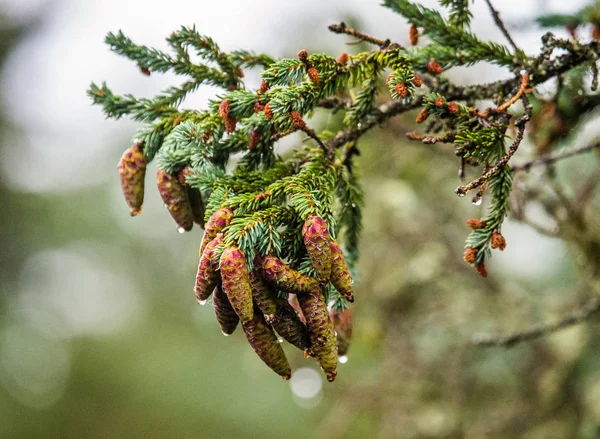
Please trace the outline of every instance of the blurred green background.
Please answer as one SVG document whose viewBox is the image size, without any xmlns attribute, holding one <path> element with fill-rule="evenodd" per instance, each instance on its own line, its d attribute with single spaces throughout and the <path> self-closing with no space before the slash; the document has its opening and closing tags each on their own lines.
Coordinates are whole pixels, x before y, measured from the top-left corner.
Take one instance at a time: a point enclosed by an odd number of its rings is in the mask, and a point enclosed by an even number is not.
<svg viewBox="0 0 600 439">
<path fill-rule="evenodd" d="M 414 128 L 411 117 L 399 118 L 367 136 L 359 145 L 366 200 L 359 278 L 356 287 L 354 340 L 347 364 L 341 365 L 334 384 L 324 382 L 313 361 L 304 359 L 299 351 L 287 350 L 295 375 L 291 382 L 283 382 L 260 362 L 239 331 L 227 339 L 221 335 L 210 306 L 198 307 L 192 293 L 200 228 L 181 236 L 160 203 L 156 189 L 149 183 L 143 215 L 131 219 L 121 196 L 115 166 L 135 129 L 134 123 L 104 121 L 98 108 L 89 108 L 84 91 L 90 80 L 112 79 L 120 93 L 154 94 L 174 78 L 141 78 L 134 66 L 109 53 L 101 44 L 105 32 L 121 28 L 145 44 L 158 44 L 175 27 L 195 21 L 202 32 L 212 35 L 227 49 L 244 48 L 291 56 L 301 48 L 337 53 L 348 49 L 343 38 L 328 35 L 325 25 L 352 17 L 368 31 L 406 43 L 408 27 L 401 18 L 367 0 L 348 6 L 343 1 L 286 6 L 276 2 L 160 2 L 150 5 L 135 1 L 6 1 L 1 3 L 2 111 L 0 161 L 0 438 L 79 437 L 319 438 L 600 438 L 600 327 L 595 321 L 510 350 L 475 348 L 470 337 L 479 331 L 504 332 L 559 317 L 591 295 L 572 252 L 564 242 L 542 236 L 526 226 L 509 221 L 504 230 L 510 246 L 491 260 L 489 279 L 481 279 L 461 258 L 467 218 L 480 217 L 481 208 L 455 196 L 457 163 L 450 149 L 406 143 L 404 134 Z M 534 54 L 542 31 L 522 25 L 535 13 L 578 8 L 558 2 L 520 1 L 520 14 L 514 11 L 515 1 L 497 2 L 525 48 Z M 561 164 L 557 169 L 563 180 L 574 187 L 597 169 L 598 162 L 582 156 Z M 489 66 L 449 73 L 458 82 L 483 82 L 507 75 Z M 483 2 L 475 2 L 476 31 L 492 32 Z M 593 118 L 577 133 L 578 142 L 598 135 Z M 338 129 L 338 119 L 319 114 L 314 122 L 322 128 Z M 533 207 L 541 223 L 549 220 Z M 198 97 L 199 106 L 211 90 Z"/>
</svg>

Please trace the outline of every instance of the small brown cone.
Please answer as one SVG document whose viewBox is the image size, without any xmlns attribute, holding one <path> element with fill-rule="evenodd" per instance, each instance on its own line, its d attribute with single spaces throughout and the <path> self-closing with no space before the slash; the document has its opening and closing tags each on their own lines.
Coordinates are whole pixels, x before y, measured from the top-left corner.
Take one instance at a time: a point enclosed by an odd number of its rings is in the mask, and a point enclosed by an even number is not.
<svg viewBox="0 0 600 439">
<path fill-rule="evenodd" d="M 200 256 L 201 256 L 207 244 L 211 241 L 216 237 L 218 233 L 222 232 L 224 228 L 228 226 L 233 216 L 232 210 L 228 207 L 224 207 L 215 211 L 206 224 L 199 252 Z"/>
<path fill-rule="evenodd" d="M 218 282 L 218 275 L 214 269 L 215 268 L 214 259 L 214 251 L 217 246 L 223 242 L 222 236 L 220 234 L 207 245 L 200 259 L 198 266 L 194 291 L 196 298 L 200 304 L 204 304 L 208 298 L 209 298 Z"/>
<path fill-rule="evenodd" d="M 122 190 L 126 201 L 130 209 L 131 216 L 135 216 L 141 213 L 144 196 L 144 180 L 146 171 L 147 163 L 139 144 L 135 144 L 124 152 L 117 167 L 119 174 Z"/>
<path fill-rule="evenodd" d="M 257 311 L 252 319 L 242 323 L 243 328 L 249 343 L 264 363 L 284 379 L 288 381 L 291 377 L 291 369 L 284 352 L 274 333 L 265 321 L 261 313 Z"/>
<path fill-rule="evenodd" d="M 330 317 L 333 323 L 334 330 L 336 334 L 336 339 L 338 354 L 339 357 L 344 356 L 347 354 L 350 344 L 353 330 L 352 313 L 348 307 L 343 310 L 337 312 L 332 309 L 330 312 Z"/>
<path fill-rule="evenodd" d="M 277 311 L 277 301 L 276 294 L 265 281 L 262 274 L 259 263 L 258 266 L 253 269 L 249 274 L 250 281 L 250 285 L 254 302 L 262 312 L 267 323 L 272 324 L 275 318 Z"/>
<path fill-rule="evenodd" d="M 232 334 L 235 330 L 239 322 L 239 318 L 235 312 L 221 286 L 217 285 L 214 290 L 213 301 L 216 318 L 221 328 L 223 335 L 227 336 Z"/>
<path fill-rule="evenodd" d="M 252 293 L 251 289 L 247 263 L 243 253 L 237 246 L 229 246 L 223 251 L 220 261 L 220 267 L 223 291 L 225 292 L 232 306 L 242 323 L 252 320 L 254 314 L 253 309 Z"/>
<path fill-rule="evenodd" d="M 340 294 L 343 297 L 350 302 L 354 302 L 354 299 L 352 289 L 353 281 L 343 254 L 341 249 L 335 240 L 331 239 L 330 244 L 332 265 L 331 263 L 331 281 L 333 285 Z"/>
<path fill-rule="evenodd" d="M 288 302 L 283 299 L 279 299 L 276 314 L 272 324 L 277 333 L 288 342 L 293 345 L 304 351 L 310 348 L 310 340 L 307 328 L 294 308 Z"/>
<path fill-rule="evenodd" d="M 157 173 L 157 184 L 161 197 L 169 212 L 182 231 L 187 231 L 192 230 L 194 218 L 188 195 L 186 188 L 182 186 L 177 177 L 170 174 L 158 168 Z"/>
<path fill-rule="evenodd" d="M 310 351 L 326 374 L 327 380 L 331 382 L 335 380 L 337 373 L 337 365 L 338 359 L 336 341 L 332 322 L 327 309 L 322 292 L 318 287 L 309 293 L 300 295 L 299 294 L 298 299 L 304 315 L 306 319 L 311 345 Z"/>
<path fill-rule="evenodd" d="M 279 258 L 269 255 L 264 258 L 262 265 L 265 279 L 276 287 L 281 289 L 290 293 L 299 294 L 307 293 L 316 288 L 318 284 L 314 278 L 304 275 L 288 266 Z"/>
<path fill-rule="evenodd" d="M 327 225 L 323 219 L 317 216 L 310 216 L 305 222 L 302 230 L 303 240 L 309 256 L 318 278 L 322 282 L 328 282 L 331 276 L 331 266 L 332 262 L 331 258 L 330 237 Z"/>
</svg>

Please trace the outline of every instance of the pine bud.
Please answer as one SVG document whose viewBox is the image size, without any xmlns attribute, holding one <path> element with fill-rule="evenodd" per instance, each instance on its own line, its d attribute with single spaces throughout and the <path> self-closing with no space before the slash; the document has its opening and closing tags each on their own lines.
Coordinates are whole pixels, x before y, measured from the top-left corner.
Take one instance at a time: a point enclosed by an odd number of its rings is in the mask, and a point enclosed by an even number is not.
<svg viewBox="0 0 600 439">
<path fill-rule="evenodd" d="M 430 73 L 435 74 L 441 74 L 443 71 L 442 66 L 436 61 L 434 59 L 430 59 L 430 60 L 427 65 L 427 69 Z"/>
<path fill-rule="evenodd" d="M 230 101 L 228 100 L 223 100 L 220 104 L 218 110 L 219 116 L 224 120 L 228 119 L 230 110 Z"/>
<path fill-rule="evenodd" d="M 506 248 L 506 238 L 497 231 L 492 232 L 491 245 L 492 249 L 498 249 L 502 251 Z"/>
<path fill-rule="evenodd" d="M 336 340 L 338 356 L 343 356 L 347 354 L 350 344 L 353 330 L 352 313 L 348 307 L 340 311 L 335 312 L 332 308 L 330 312 L 330 317 L 333 323 L 334 330 L 336 334 Z"/>
<path fill-rule="evenodd" d="M 270 102 L 269 102 L 265 105 L 264 110 L 264 114 L 266 119 L 270 121 L 273 117 L 273 113 Z"/>
<path fill-rule="evenodd" d="M 481 276 L 485 278 L 488 276 L 488 273 L 484 262 L 483 261 L 478 264 L 475 267 L 476 272 Z"/>
<path fill-rule="evenodd" d="M 466 221 L 467 226 L 472 229 L 475 230 L 481 229 L 485 227 L 485 222 L 482 221 L 477 219 L 470 219 Z"/>
<path fill-rule="evenodd" d="M 312 277 L 306 276 L 291 268 L 280 259 L 270 255 L 264 258 L 262 265 L 266 280 L 278 288 L 291 293 L 298 294 L 307 293 L 317 287 L 318 283 Z"/>
<path fill-rule="evenodd" d="M 224 207 L 215 211 L 206 224 L 199 252 L 201 256 L 207 244 L 215 238 L 217 237 L 218 233 L 222 232 L 224 228 L 228 226 L 233 216 L 232 210 L 228 207 Z"/>
<path fill-rule="evenodd" d="M 325 282 L 329 281 L 331 274 L 331 258 L 330 237 L 327 225 L 323 219 L 317 216 L 311 216 L 306 219 L 302 231 L 304 243 L 313 266 L 320 282 Z"/>
<path fill-rule="evenodd" d="M 470 264 L 476 263 L 475 262 L 478 253 L 478 249 L 474 248 L 469 248 L 464 252 L 463 257 L 464 261 Z"/>
<path fill-rule="evenodd" d="M 119 173 L 122 190 L 126 201 L 130 209 L 130 215 L 135 216 L 141 213 L 144 196 L 144 181 L 147 163 L 145 158 L 141 149 L 141 145 L 136 143 L 124 152 L 117 167 Z"/>
<path fill-rule="evenodd" d="M 322 294 L 319 288 L 316 288 L 307 294 L 302 294 L 298 296 L 299 302 L 306 320 L 311 344 L 310 352 L 314 356 L 326 375 L 328 381 L 332 382 L 335 378 L 337 374 L 337 363 L 338 359 L 335 334 L 334 333 L 333 324 L 331 320 Z"/>
<path fill-rule="evenodd" d="M 418 42 L 419 35 L 417 26 L 415 24 L 411 24 L 409 31 L 409 38 L 411 45 L 415 46 Z"/>
<path fill-rule="evenodd" d="M 307 73 L 310 80 L 315 84 L 317 84 L 319 79 L 319 75 L 317 69 L 313 67 L 311 67 L 307 69 Z"/>
<path fill-rule="evenodd" d="M 460 110 L 459 109 L 458 105 L 456 102 L 452 101 L 447 104 L 447 107 L 448 111 L 452 114 L 458 114 Z"/>
<path fill-rule="evenodd" d="M 262 80 L 259 88 L 257 92 L 259 94 L 264 94 L 269 88 L 270 87 L 268 83 L 264 80 Z"/>
<path fill-rule="evenodd" d="M 427 108 L 425 108 L 421 110 L 417 116 L 416 121 L 416 123 L 420 124 L 424 122 L 429 116 L 429 112 Z"/>
<path fill-rule="evenodd" d="M 310 346 L 310 341 L 308 331 L 305 325 L 295 309 L 288 302 L 281 298 L 277 303 L 277 309 L 275 317 L 272 323 L 275 330 L 279 335 L 291 344 L 302 350 L 307 350 Z"/>
<path fill-rule="evenodd" d="M 209 242 L 200 258 L 197 271 L 196 281 L 194 289 L 195 296 L 199 303 L 204 304 L 207 299 L 209 298 L 218 282 L 218 275 L 214 269 L 214 251 L 217 246 L 223 242 L 222 235 L 217 235 L 219 236 Z"/>
<path fill-rule="evenodd" d="M 296 128 L 301 129 L 305 128 L 306 124 L 302 118 L 301 114 L 296 110 L 292 110 L 290 113 L 290 118 L 292 123 Z"/>
<path fill-rule="evenodd" d="M 262 274 L 259 270 L 260 265 L 255 262 L 258 266 L 249 273 L 250 285 L 252 293 L 252 297 L 254 302 L 262 312 L 267 323 L 272 324 L 275 319 L 275 316 L 277 312 L 277 302 L 275 292 L 271 290 L 270 286 L 266 284 Z"/>
<path fill-rule="evenodd" d="M 445 103 L 444 99 L 440 97 L 439 97 L 435 99 L 434 103 L 437 108 L 441 108 L 444 107 Z"/>
<path fill-rule="evenodd" d="M 216 318 L 221 328 L 223 335 L 228 336 L 232 334 L 235 330 L 239 321 L 239 318 L 235 312 L 221 286 L 217 285 L 214 290 L 213 301 Z"/>
<path fill-rule="evenodd" d="M 300 50 L 297 55 L 300 60 L 302 61 L 306 61 L 308 56 L 308 55 L 307 51 L 303 49 L 304 50 Z"/>
<path fill-rule="evenodd" d="M 253 310 L 252 293 L 251 289 L 247 263 L 243 253 L 237 246 L 229 246 L 223 252 L 220 261 L 220 267 L 223 291 L 225 292 L 231 304 L 242 323 L 252 320 L 254 314 Z"/>
<path fill-rule="evenodd" d="M 398 82 L 400 83 L 396 83 L 395 88 L 396 93 L 402 98 L 406 98 L 408 94 L 408 91 L 406 86 L 404 83 Z"/>
<path fill-rule="evenodd" d="M 336 61 L 340 64 L 344 65 L 347 64 L 348 60 L 349 60 L 349 56 L 347 52 L 344 52 L 340 54 Z"/>
<path fill-rule="evenodd" d="M 160 195 L 169 212 L 178 225 L 181 230 L 190 231 L 193 226 L 193 214 L 186 188 L 181 185 L 178 178 L 159 169 L 157 171 L 157 183 Z"/>
<path fill-rule="evenodd" d="M 422 86 L 422 78 L 419 76 L 415 74 L 412 81 L 414 86 L 418 88 Z"/>
<path fill-rule="evenodd" d="M 260 132 L 256 130 L 252 130 L 249 136 L 249 140 L 248 149 L 250 150 L 254 150 L 258 145 L 260 141 L 261 137 Z"/>
<path fill-rule="evenodd" d="M 343 297 L 350 302 L 354 302 L 354 298 L 352 292 L 352 287 L 353 281 L 350 273 L 348 269 L 347 264 L 341 249 L 335 240 L 331 239 L 330 243 L 331 255 L 331 281 L 333 285 L 340 294 Z"/>
<path fill-rule="evenodd" d="M 270 326 L 268 326 L 260 312 L 257 312 L 252 319 L 242 322 L 243 328 L 249 343 L 264 363 L 284 379 L 288 381 L 291 377 L 291 368 L 289 364 L 282 348 Z"/>
<path fill-rule="evenodd" d="M 265 106 L 261 104 L 259 100 L 257 99 L 254 103 L 253 108 L 255 113 L 258 113 L 265 110 Z"/>
</svg>

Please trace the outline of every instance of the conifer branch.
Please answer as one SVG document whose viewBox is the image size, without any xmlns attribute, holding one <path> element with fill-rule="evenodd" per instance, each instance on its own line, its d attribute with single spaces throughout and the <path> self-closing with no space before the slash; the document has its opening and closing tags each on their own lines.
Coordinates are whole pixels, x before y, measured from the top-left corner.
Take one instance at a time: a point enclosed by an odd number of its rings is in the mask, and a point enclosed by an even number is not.
<svg viewBox="0 0 600 439">
<path fill-rule="evenodd" d="M 488 6 L 493 17 L 494 21 L 496 25 L 501 31 L 510 44 L 516 51 L 520 51 L 520 50 L 512 38 L 498 12 L 494 7 L 491 0 L 485 0 Z"/>
</svg>

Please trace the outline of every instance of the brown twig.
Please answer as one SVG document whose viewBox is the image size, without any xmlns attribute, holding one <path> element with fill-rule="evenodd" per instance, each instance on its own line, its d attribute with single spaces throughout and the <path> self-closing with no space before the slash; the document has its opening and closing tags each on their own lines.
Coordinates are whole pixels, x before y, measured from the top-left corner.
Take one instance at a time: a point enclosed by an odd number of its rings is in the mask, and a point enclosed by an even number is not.
<svg viewBox="0 0 600 439">
<path fill-rule="evenodd" d="M 524 331 L 508 335 L 498 336 L 483 333 L 473 335 L 473 343 L 478 346 L 485 347 L 503 347 L 508 348 L 520 343 L 542 337 L 565 328 L 584 322 L 593 315 L 600 312 L 600 298 L 593 297 L 586 302 L 574 312 L 566 315 L 560 320 L 556 322 L 543 324 Z"/>
<path fill-rule="evenodd" d="M 517 150 L 524 137 L 526 123 L 531 119 L 532 108 L 527 97 L 524 93 L 521 98 L 524 102 L 525 111 L 524 115 L 515 122 L 515 125 L 518 129 L 517 135 L 513 143 L 507 152 L 495 165 L 485 172 L 482 176 L 466 185 L 460 186 L 455 189 L 455 193 L 459 195 L 465 195 L 468 191 L 486 184 L 489 179 L 507 165 L 508 162 Z"/>
<path fill-rule="evenodd" d="M 500 17 L 499 13 L 493 6 L 490 0 L 486 0 L 486 4 L 487 3 L 496 25 L 501 31 L 505 37 L 516 51 L 520 51 L 520 50 L 514 41 L 506 28 L 505 24 Z"/>
<path fill-rule="evenodd" d="M 315 132 L 315 131 L 307 126 L 305 126 L 299 129 L 302 131 L 315 141 L 321 148 L 325 153 L 328 159 L 332 160 L 335 154 L 335 148 L 325 145 Z"/>
<path fill-rule="evenodd" d="M 600 148 L 600 142 L 573 149 L 560 151 L 556 153 L 548 154 L 542 156 L 537 159 L 518 165 L 512 166 L 513 172 L 526 171 L 530 169 L 531 167 L 541 165 L 548 165 L 553 163 L 559 160 L 577 155 L 583 153 L 590 151 L 596 148 Z"/>
<path fill-rule="evenodd" d="M 383 40 L 359 31 L 355 29 L 348 27 L 343 21 L 338 24 L 333 24 L 328 26 L 329 30 L 337 34 L 345 34 L 353 36 L 359 39 L 376 45 L 382 48 L 387 48 L 391 47 L 398 48 L 403 48 L 399 44 L 393 43 L 388 39 L 387 40 Z"/>
</svg>

